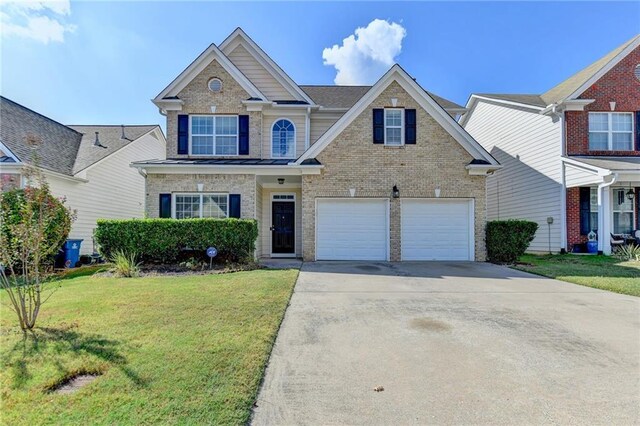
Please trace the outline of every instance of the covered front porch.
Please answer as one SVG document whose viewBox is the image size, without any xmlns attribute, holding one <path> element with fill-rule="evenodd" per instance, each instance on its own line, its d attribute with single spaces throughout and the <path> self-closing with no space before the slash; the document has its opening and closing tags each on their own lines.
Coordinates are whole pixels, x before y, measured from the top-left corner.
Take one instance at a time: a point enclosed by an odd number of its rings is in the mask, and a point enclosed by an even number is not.
<svg viewBox="0 0 640 426">
<path fill-rule="evenodd" d="M 595 234 L 597 238 L 597 248 L 599 253 L 610 254 L 615 246 L 633 242 L 640 227 L 640 157 L 564 157 L 563 162 L 565 171 L 567 194 L 567 236 L 568 250 L 576 252 L 586 251 L 586 242 Z"/>
</svg>

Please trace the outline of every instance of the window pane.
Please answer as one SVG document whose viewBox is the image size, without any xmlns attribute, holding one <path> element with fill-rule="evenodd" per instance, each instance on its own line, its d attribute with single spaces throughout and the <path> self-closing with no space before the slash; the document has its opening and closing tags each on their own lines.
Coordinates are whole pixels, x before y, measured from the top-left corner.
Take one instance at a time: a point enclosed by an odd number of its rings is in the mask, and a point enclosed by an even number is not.
<svg viewBox="0 0 640 426">
<path fill-rule="evenodd" d="M 632 133 L 612 133 L 612 150 L 632 150 Z"/>
<path fill-rule="evenodd" d="M 217 155 L 237 155 L 237 136 L 216 136 L 216 140 L 215 153 Z"/>
<path fill-rule="evenodd" d="M 295 132 L 293 124 L 287 120 L 280 120 L 273 124 L 272 135 L 272 157 L 294 157 L 295 149 Z"/>
<path fill-rule="evenodd" d="M 590 187 L 590 209 L 592 212 L 595 211 L 597 212 L 598 210 L 597 190 L 597 188 L 592 187 L 591 189 Z"/>
<path fill-rule="evenodd" d="M 192 136 L 192 154 L 201 155 L 213 155 L 213 136 Z"/>
<path fill-rule="evenodd" d="M 625 131 L 632 132 L 632 118 L 631 114 L 612 114 L 612 131 Z"/>
<path fill-rule="evenodd" d="M 176 219 L 195 218 L 200 218 L 200 195 L 177 195 L 175 203 L 175 215 Z"/>
<path fill-rule="evenodd" d="M 589 121 L 589 131 L 608 131 L 608 113 L 589 113 L 588 119 Z"/>
<path fill-rule="evenodd" d="M 213 117 L 209 116 L 194 116 L 191 118 L 192 122 L 192 134 L 205 135 L 213 135 Z"/>
<path fill-rule="evenodd" d="M 613 211 L 633 211 L 633 201 L 628 199 L 626 196 L 626 191 L 629 189 L 616 189 L 613 194 Z"/>
<path fill-rule="evenodd" d="M 237 118 L 234 116 L 224 117 L 226 116 L 217 116 L 216 119 L 216 135 L 237 135 Z"/>
<path fill-rule="evenodd" d="M 227 217 L 228 208 L 227 199 L 227 195 L 203 195 L 203 204 L 202 209 L 203 213 L 203 217 L 218 218 L 223 218 Z"/>
<path fill-rule="evenodd" d="M 386 113 L 386 126 L 401 126 L 401 111 L 399 110 L 387 110 Z"/>
<path fill-rule="evenodd" d="M 598 213 L 592 211 L 590 214 L 590 220 L 591 230 L 596 231 L 598 230 Z"/>
<path fill-rule="evenodd" d="M 623 233 L 626 234 L 630 234 L 632 230 L 633 213 L 629 212 L 614 212 L 614 233 L 619 234 Z"/>
<path fill-rule="evenodd" d="M 589 150 L 608 150 L 608 133 L 597 133 L 589 132 Z"/>
<path fill-rule="evenodd" d="M 386 144 L 391 145 L 400 145 L 401 143 L 401 129 L 399 128 L 387 128 L 386 131 Z"/>
</svg>

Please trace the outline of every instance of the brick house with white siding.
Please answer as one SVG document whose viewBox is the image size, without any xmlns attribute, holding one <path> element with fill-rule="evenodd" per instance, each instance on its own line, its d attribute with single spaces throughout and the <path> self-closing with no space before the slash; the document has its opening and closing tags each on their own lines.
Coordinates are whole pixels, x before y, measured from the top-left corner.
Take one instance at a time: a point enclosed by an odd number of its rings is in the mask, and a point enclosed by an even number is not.
<svg viewBox="0 0 640 426">
<path fill-rule="evenodd" d="M 612 241 L 632 242 L 640 225 L 640 34 L 542 95 L 496 94 L 472 94 L 467 104 L 468 112 L 459 120 L 465 129 L 500 161 L 504 168 L 487 179 L 488 219 L 526 218 L 539 223 L 539 230 L 530 248 L 531 252 L 564 251 L 585 252 L 589 233 L 593 231 L 598 237 L 598 251 L 610 254 Z M 553 223 L 549 225 L 546 218 L 552 218 Z"/>
<path fill-rule="evenodd" d="M 463 107 L 424 90 L 397 64 L 372 86 L 299 86 L 240 28 L 218 46 L 212 44 L 153 100 L 167 120 L 167 159 L 142 161 L 133 164 L 146 178 L 146 204 L 149 217 L 235 217 L 257 219 L 259 230 L 257 257 L 301 257 L 307 260 L 485 260 L 485 178 L 501 165 L 455 121 L 455 117 L 465 111 Z"/>
</svg>

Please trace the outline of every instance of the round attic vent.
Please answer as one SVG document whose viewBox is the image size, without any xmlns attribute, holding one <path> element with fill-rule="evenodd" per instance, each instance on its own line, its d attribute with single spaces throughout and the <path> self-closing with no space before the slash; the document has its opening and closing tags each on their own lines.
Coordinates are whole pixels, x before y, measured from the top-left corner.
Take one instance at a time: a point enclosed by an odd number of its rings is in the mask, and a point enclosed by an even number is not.
<svg viewBox="0 0 640 426">
<path fill-rule="evenodd" d="M 215 93 L 220 92 L 222 88 L 222 82 L 220 79 L 216 78 L 211 78 L 213 79 L 209 80 L 208 85 L 209 90 Z"/>
</svg>

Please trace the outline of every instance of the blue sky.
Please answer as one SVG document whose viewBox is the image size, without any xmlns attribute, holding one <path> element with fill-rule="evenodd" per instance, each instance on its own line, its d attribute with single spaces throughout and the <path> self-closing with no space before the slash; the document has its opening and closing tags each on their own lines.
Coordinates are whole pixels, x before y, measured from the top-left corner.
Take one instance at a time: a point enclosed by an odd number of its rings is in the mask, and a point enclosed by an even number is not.
<svg viewBox="0 0 640 426">
<path fill-rule="evenodd" d="M 165 123 L 150 100 L 212 42 L 218 44 L 240 25 L 298 84 L 332 84 L 336 78 L 336 67 L 323 64 L 323 50 L 334 45 L 341 51 L 341 61 L 349 63 L 350 49 L 340 50 L 344 39 L 376 19 L 382 19 L 403 29 L 400 42 L 390 54 L 427 89 L 464 105 L 471 92 L 516 93 L 541 93 L 640 32 L 640 2 L 489 3 L 485 2 L 456 3 L 409 2 L 302 3 L 124 2 L 63 2 L 50 7 L 2 5 L 2 21 L 0 91 L 2 95 L 66 124 L 128 124 Z M 360 66 L 354 73 L 366 71 Z M 380 49 L 374 44 L 373 54 Z M 371 74 L 359 78 L 372 79 Z"/>
</svg>

